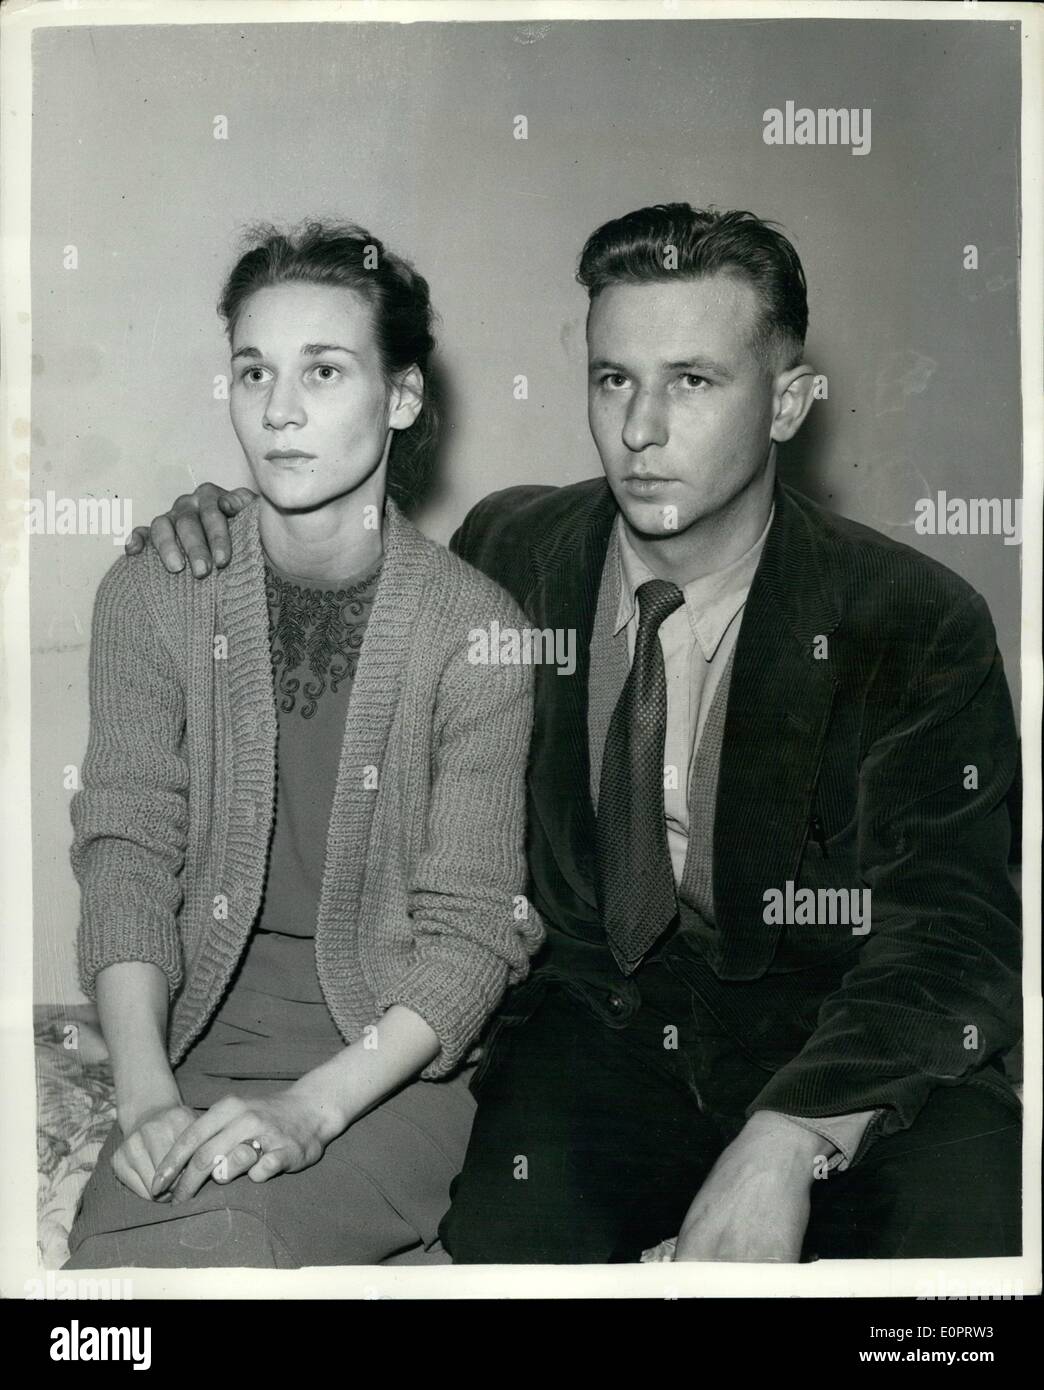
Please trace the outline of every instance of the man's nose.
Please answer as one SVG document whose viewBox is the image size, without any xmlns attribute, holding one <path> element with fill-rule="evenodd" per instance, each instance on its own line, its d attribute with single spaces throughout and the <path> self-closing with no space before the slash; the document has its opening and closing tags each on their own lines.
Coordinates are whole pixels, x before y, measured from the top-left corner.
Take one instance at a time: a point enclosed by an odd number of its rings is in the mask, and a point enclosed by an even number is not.
<svg viewBox="0 0 1044 1390">
<path fill-rule="evenodd" d="M 300 395 L 291 383 L 283 383 L 275 382 L 268 396 L 263 423 L 267 428 L 278 429 L 292 424 L 303 425 L 307 419 Z"/>
<path fill-rule="evenodd" d="M 664 446 L 667 442 L 669 435 L 665 405 L 658 395 L 651 391 L 639 391 L 633 396 L 628 409 L 622 436 L 626 447 L 633 452 L 639 452 L 651 446 Z"/>
</svg>

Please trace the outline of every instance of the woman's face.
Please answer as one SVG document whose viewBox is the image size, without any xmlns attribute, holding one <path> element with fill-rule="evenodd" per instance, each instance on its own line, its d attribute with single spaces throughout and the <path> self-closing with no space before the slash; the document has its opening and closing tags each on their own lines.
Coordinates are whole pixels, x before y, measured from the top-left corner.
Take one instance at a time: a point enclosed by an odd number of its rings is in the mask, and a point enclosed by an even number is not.
<svg viewBox="0 0 1044 1390">
<path fill-rule="evenodd" d="M 398 390 L 389 388 L 383 375 L 369 307 L 350 289 L 310 284 L 288 283 L 256 290 L 243 304 L 232 337 L 231 419 L 260 494 L 283 511 L 311 511 L 356 490 L 385 466 L 390 429 L 411 424 L 420 403 L 404 408 Z"/>
</svg>

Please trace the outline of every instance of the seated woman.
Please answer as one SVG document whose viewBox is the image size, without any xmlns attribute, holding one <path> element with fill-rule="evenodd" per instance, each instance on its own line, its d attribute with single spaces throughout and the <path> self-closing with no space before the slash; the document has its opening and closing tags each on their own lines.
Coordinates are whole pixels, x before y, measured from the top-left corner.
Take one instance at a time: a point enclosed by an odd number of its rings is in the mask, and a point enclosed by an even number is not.
<svg viewBox="0 0 1044 1390">
<path fill-rule="evenodd" d="M 201 581 L 168 573 L 153 549 L 119 559 L 99 585 L 90 656 L 90 734 L 81 789 L 73 799 L 73 866 L 83 895 L 79 945 L 82 986 L 96 1001 L 114 1070 L 118 1119 L 87 1188 L 71 1235 L 69 1268 L 368 1264 L 434 1241 L 472 1126 L 467 1056 L 508 985 L 523 978 L 543 931 L 525 903 L 524 779 L 532 712 L 529 668 L 469 662 L 469 632 L 525 619 L 498 587 L 416 530 L 396 504 L 406 499 L 429 428 L 423 376 L 433 343 L 427 282 L 360 227 L 311 224 L 295 234 L 262 227 L 229 276 L 219 304 L 232 348 L 231 419 L 260 495 L 235 515 L 233 560 Z"/>
</svg>

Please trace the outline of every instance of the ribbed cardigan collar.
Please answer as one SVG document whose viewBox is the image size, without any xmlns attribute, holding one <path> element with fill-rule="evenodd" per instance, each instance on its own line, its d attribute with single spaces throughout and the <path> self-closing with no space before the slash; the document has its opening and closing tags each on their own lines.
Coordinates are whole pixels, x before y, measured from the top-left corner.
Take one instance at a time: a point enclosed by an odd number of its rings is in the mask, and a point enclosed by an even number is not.
<svg viewBox="0 0 1044 1390">
<path fill-rule="evenodd" d="M 232 522 L 233 557 L 212 585 L 191 585 L 192 595 L 203 601 L 203 589 L 212 594 L 214 631 L 227 637 L 228 746 L 232 759 L 232 784 L 222 884 L 214 889 L 228 902 L 226 916 L 218 915 L 200 942 L 194 962 L 186 962 L 186 982 L 172 1030 L 171 1053 L 182 1057 L 226 990 L 260 907 L 274 806 L 277 726 L 270 653 L 264 555 L 259 528 L 259 504 L 255 499 Z M 380 771 L 435 548 L 388 499 L 384 519 L 384 562 L 352 689 L 334 793 L 316 936 L 316 957 L 320 982 L 335 1022 L 345 1031 L 355 1025 L 371 994 L 367 984 L 350 967 Z M 191 600 L 188 611 L 190 662 L 213 660 L 209 628 Z M 195 646 L 193 637 L 204 637 L 206 650 Z"/>
</svg>

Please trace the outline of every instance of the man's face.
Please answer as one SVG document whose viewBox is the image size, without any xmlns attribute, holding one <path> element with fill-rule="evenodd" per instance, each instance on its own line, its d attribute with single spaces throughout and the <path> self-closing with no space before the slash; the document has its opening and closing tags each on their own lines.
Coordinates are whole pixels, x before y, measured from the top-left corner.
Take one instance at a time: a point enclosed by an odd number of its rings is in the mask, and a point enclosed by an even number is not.
<svg viewBox="0 0 1044 1390">
<path fill-rule="evenodd" d="M 368 307 L 350 289 L 289 282 L 257 291 L 245 302 L 234 329 L 230 408 L 232 421 L 260 494 L 281 510 L 311 510 L 353 491 L 382 464 L 389 427 L 389 399 Z"/>
<path fill-rule="evenodd" d="M 588 420 L 612 492 L 632 529 L 647 537 L 677 534 L 731 502 L 765 467 L 770 454 L 774 401 L 773 377 L 752 347 L 761 307 L 751 285 L 728 275 L 719 274 L 701 279 L 609 286 L 591 303 L 587 328 L 589 368 Z"/>
</svg>

